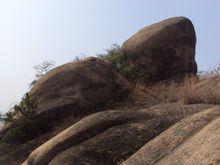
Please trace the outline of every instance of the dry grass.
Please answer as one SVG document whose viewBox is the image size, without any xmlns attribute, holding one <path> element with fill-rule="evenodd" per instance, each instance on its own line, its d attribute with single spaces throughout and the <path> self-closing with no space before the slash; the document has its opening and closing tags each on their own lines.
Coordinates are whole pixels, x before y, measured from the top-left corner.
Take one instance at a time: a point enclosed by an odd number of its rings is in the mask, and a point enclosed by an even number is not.
<svg viewBox="0 0 220 165">
<path fill-rule="evenodd" d="M 182 85 L 178 83 L 172 82 L 168 83 L 170 84 L 165 83 L 161 83 L 149 85 L 145 85 L 137 83 L 134 88 L 133 92 L 125 99 L 121 102 L 114 105 L 114 107 L 108 107 L 109 110 L 115 109 L 126 110 L 137 110 L 141 109 L 148 108 L 157 104 L 164 103 L 168 103 L 177 102 L 179 99 L 179 92 L 181 88 Z"/>
<path fill-rule="evenodd" d="M 195 85 L 198 81 L 198 78 L 194 76 L 187 76 L 184 80 L 180 91 L 181 95 L 180 100 L 185 104 L 192 104 L 196 102 L 195 99 L 195 93 L 193 89 Z"/>
<path fill-rule="evenodd" d="M 153 86 L 146 87 L 146 90 L 147 94 L 158 100 L 160 102 L 165 103 L 169 103 L 178 101 L 179 94 L 178 92 L 181 86 L 181 84 L 175 82 L 171 82 L 168 84 L 164 83 L 160 83 L 152 85 Z"/>
<path fill-rule="evenodd" d="M 188 77 L 184 80 L 181 91 L 181 98 L 180 100 L 185 104 L 206 103 L 207 104 L 220 104 L 220 89 L 219 91 L 220 83 L 220 76 L 218 75 L 213 76 L 207 75 L 205 77 L 199 78 L 194 76 Z"/>
<path fill-rule="evenodd" d="M 220 76 L 210 76 L 208 75 L 203 77 L 193 76 L 187 76 L 183 81 L 178 83 L 171 80 L 169 83 L 158 83 L 150 85 L 136 84 L 136 85 L 132 94 L 122 102 L 118 103 L 115 107 L 110 109 L 130 109 L 136 110 L 150 107 L 157 104 L 178 102 L 184 105 L 201 103 L 210 104 L 220 104 Z M 218 82 L 219 79 L 219 84 Z M 219 91 L 218 89 L 219 86 Z"/>
</svg>

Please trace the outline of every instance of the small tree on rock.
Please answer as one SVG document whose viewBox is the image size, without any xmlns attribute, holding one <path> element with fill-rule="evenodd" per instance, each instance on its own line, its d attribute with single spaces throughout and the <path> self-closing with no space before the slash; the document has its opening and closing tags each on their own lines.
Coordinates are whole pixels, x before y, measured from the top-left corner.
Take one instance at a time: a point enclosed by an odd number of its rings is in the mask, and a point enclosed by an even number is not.
<svg viewBox="0 0 220 165">
<path fill-rule="evenodd" d="M 42 62 L 42 63 L 37 65 L 33 67 L 36 73 L 35 75 L 37 79 L 39 79 L 45 74 L 53 67 L 55 66 L 55 62 L 53 61 L 46 61 Z"/>
<path fill-rule="evenodd" d="M 35 71 L 35 76 L 37 78 L 30 83 L 30 87 L 31 87 L 44 75 L 51 69 L 55 66 L 55 62 L 53 61 L 43 61 L 43 62 L 37 65 L 36 65 L 33 67 Z"/>
</svg>

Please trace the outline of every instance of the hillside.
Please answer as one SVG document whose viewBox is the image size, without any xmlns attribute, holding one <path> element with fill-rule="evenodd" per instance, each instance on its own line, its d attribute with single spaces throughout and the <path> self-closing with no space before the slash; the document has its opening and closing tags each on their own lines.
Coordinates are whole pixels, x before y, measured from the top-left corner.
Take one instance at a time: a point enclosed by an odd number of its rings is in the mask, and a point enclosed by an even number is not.
<svg viewBox="0 0 220 165">
<path fill-rule="evenodd" d="M 80 61 L 67 63 L 53 69 L 37 81 L 12 114 L 12 119 L 4 125 L 0 132 L 0 164 L 46 165 L 77 164 L 117 165 L 156 164 L 166 165 L 185 164 L 220 164 L 220 78 L 218 74 L 207 75 L 203 77 L 197 75 L 197 65 L 195 59 L 196 36 L 194 26 L 188 18 L 182 17 L 174 17 L 143 28 L 126 41 L 121 48 L 115 47 L 108 51 L 107 55 L 86 58 Z"/>
</svg>

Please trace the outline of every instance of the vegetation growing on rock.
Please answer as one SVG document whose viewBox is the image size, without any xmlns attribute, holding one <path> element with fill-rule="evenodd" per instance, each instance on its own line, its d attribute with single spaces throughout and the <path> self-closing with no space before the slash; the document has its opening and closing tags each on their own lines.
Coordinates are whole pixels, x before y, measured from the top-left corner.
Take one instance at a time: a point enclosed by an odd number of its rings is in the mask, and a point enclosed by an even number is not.
<svg viewBox="0 0 220 165">
<path fill-rule="evenodd" d="M 135 83 L 139 80 L 141 79 L 145 81 L 148 81 L 148 77 L 149 78 L 147 74 L 143 74 L 136 65 L 125 64 L 125 56 L 122 54 L 120 45 L 116 44 L 113 44 L 110 48 L 105 51 L 107 51 L 106 54 L 102 54 L 97 56 L 101 58 L 102 58 L 110 62 L 117 71 L 123 76 L 131 82 Z"/>
<path fill-rule="evenodd" d="M 19 104 L 16 104 L 11 110 L 1 117 L 1 120 L 5 122 L 6 124 L 10 124 L 11 125 L 5 136 L 3 137 L 3 141 L 5 141 L 11 143 L 20 143 L 32 137 L 37 135 L 42 128 L 40 128 L 40 124 L 38 122 L 35 118 L 36 111 L 35 111 L 38 105 L 37 99 L 35 97 L 31 97 L 27 92 Z"/>
<path fill-rule="evenodd" d="M 55 62 L 53 61 L 46 60 L 48 61 L 43 61 L 43 62 L 37 65 L 36 65 L 33 67 L 35 71 L 35 80 L 34 80 L 30 83 L 30 87 L 33 87 L 34 83 L 35 85 L 37 81 L 42 77 L 50 70 L 55 66 Z"/>
</svg>

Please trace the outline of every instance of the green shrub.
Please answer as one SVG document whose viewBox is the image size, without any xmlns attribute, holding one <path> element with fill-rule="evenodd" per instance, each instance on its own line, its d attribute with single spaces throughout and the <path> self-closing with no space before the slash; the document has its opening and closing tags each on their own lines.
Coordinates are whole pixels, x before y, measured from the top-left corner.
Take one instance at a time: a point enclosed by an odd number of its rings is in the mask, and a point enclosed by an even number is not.
<svg viewBox="0 0 220 165">
<path fill-rule="evenodd" d="M 123 56 L 121 55 L 120 46 L 116 44 L 114 44 L 110 47 L 112 48 L 106 50 L 107 52 L 106 54 L 102 54 L 98 56 L 100 57 L 110 62 L 111 62 L 115 69 L 119 70 L 120 71 L 123 67 Z"/>
<path fill-rule="evenodd" d="M 11 125 L 10 129 L 9 129 L 4 137 L 4 141 L 12 143 L 17 142 L 22 142 L 32 137 L 37 135 L 37 134 L 41 129 L 39 121 L 35 118 L 36 110 L 38 103 L 37 104 L 37 99 L 34 97 L 29 96 L 27 92 L 19 104 L 14 106 L 11 111 L 8 112 L 3 116 L 0 118 L 6 123 L 10 123 Z"/>
<path fill-rule="evenodd" d="M 108 52 L 105 54 L 99 55 L 99 57 L 104 59 L 112 63 L 113 67 L 127 79 L 132 82 L 135 82 L 142 77 L 148 79 L 148 76 L 140 72 L 139 68 L 133 65 L 127 64 L 126 65 L 124 57 L 121 52 L 121 47 L 119 45 L 115 44 L 113 44 L 110 49 L 105 50 Z"/>
</svg>

